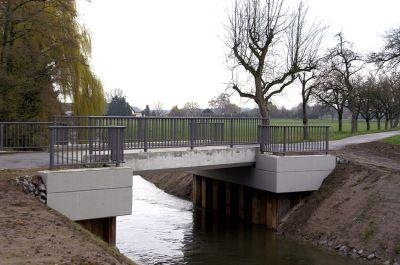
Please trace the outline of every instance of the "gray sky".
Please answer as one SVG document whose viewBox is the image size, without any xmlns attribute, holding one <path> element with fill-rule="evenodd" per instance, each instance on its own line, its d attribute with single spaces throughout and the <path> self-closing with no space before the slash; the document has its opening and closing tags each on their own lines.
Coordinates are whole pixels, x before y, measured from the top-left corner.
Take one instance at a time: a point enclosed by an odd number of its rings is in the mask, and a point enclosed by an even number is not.
<svg viewBox="0 0 400 265">
<path fill-rule="evenodd" d="M 78 7 L 81 22 L 90 30 L 92 38 L 92 67 L 102 81 L 106 91 L 116 88 L 122 89 L 131 105 L 143 108 L 148 103 L 151 109 L 156 101 L 161 101 L 165 110 L 175 105 L 182 107 L 185 102 L 192 101 L 198 102 L 202 108 L 207 108 L 209 99 L 225 91 L 230 74 L 225 61 L 227 50 L 224 44 L 224 26 L 229 8 L 234 0 L 144 0 L 140 1 L 124 0 L 115 0 L 111 1 L 97 0 L 88 1 L 78 0 Z M 400 26 L 400 0 L 303 0 L 309 9 L 310 18 L 320 20 L 329 27 L 324 40 L 328 45 L 333 43 L 333 36 L 341 30 L 348 40 L 354 42 L 355 48 L 362 52 L 367 52 L 379 49 L 383 43 L 381 37 L 388 29 Z M 300 90 L 293 86 L 282 95 L 272 99 L 275 104 L 289 108 L 300 103 Z M 242 107 L 254 107 L 253 103 L 235 96 L 232 100 Z M 298 0 L 288 0 L 288 4 L 295 5 Z"/>
</svg>

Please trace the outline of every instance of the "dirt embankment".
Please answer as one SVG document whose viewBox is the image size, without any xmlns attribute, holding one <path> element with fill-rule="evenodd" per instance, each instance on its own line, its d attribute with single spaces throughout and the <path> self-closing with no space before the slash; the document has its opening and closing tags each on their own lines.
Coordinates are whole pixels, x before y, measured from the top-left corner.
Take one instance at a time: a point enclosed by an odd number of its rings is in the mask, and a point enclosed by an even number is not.
<svg viewBox="0 0 400 265">
<path fill-rule="evenodd" d="M 111 247 L 62 215 L 44 205 L 31 195 L 22 192 L 21 188 L 13 184 L 13 179 L 17 176 L 32 175 L 36 171 L 11 171 L 5 170 L 0 172 L 0 264 L 4 265 L 9 264 L 127 264 L 132 264 L 134 263 L 118 252 L 116 248 Z"/>
<path fill-rule="evenodd" d="M 172 172 L 170 173 L 158 173 L 143 175 L 142 177 L 148 181 L 152 182 L 154 184 L 159 188 L 170 194 L 190 200 L 191 200 L 192 188 L 192 178 L 193 174 L 188 172 Z"/>
<path fill-rule="evenodd" d="M 370 255 L 371 260 L 389 264 L 400 263 L 400 147 L 380 142 L 375 142 L 350 146 L 335 152 L 339 156 L 350 162 L 338 165 L 337 169 L 326 179 L 320 190 L 313 193 L 300 205 L 293 210 L 279 229 L 281 233 L 293 238 L 311 241 L 316 244 L 339 250 L 344 253 L 357 256 Z M 370 253 L 374 253 L 378 258 L 373 257 Z"/>
</svg>

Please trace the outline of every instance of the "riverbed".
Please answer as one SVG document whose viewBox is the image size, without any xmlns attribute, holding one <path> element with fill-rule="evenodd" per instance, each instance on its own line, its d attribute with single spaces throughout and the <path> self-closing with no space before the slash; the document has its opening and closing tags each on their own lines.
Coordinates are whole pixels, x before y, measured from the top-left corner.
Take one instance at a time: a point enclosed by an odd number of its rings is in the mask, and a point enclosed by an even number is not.
<svg viewBox="0 0 400 265">
<path fill-rule="evenodd" d="M 194 210 L 191 202 L 166 193 L 139 176 L 133 176 L 133 190 L 132 215 L 117 218 L 117 246 L 121 252 L 139 264 L 258 264 L 291 265 L 354 265 L 359 263 L 350 258 L 341 256 L 326 250 L 322 250 L 307 244 L 302 244 L 276 236 L 273 232 L 268 230 L 263 226 L 234 221 L 195 209 Z"/>
</svg>

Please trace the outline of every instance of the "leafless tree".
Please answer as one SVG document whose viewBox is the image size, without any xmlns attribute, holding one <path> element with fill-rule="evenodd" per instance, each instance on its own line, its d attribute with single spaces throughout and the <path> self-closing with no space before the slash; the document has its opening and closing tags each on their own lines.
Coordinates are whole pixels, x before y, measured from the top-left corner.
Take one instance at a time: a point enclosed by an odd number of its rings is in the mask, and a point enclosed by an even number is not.
<svg viewBox="0 0 400 265">
<path fill-rule="evenodd" d="M 367 127 L 367 131 L 370 131 L 370 121 L 374 118 L 376 113 L 374 108 L 375 104 L 374 103 L 376 99 L 375 97 L 376 93 L 376 80 L 374 76 L 373 75 L 369 75 L 366 79 L 361 82 L 360 85 L 356 86 L 357 100 L 359 104 L 360 108 L 359 107 L 361 116 L 365 119 Z"/>
<path fill-rule="evenodd" d="M 213 110 L 215 114 L 222 116 L 231 116 L 239 113 L 240 111 L 240 107 L 230 101 L 230 95 L 226 93 L 222 93 L 220 94 L 209 101 L 209 105 Z"/>
<path fill-rule="evenodd" d="M 338 82 L 337 86 L 342 86 L 341 90 L 347 94 L 347 105 L 348 109 L 352 112 L 352 121 L 351 132 L 354 133 L 357 131 L 357 122 L 359 113 L 357 110 L 357 104 L 355 92 L 354 86 L 357 79 L 357 73 L 361 71 L 364 67 L 364 62 L 362 56 L 358 53 L 354 51 L 351 43 L 345 40 L 342 33 L 336 34 L 338 41 L 336 46 L 330 49 L 326 57 L 325 56 L 327 71 L 330 72 L 335 73 L 337 77 L 338 77 L 336 81 Z"/>
<path fill-rule="evenodd" d="M 183 109 L 182 109 L 185 114 L 185 116 L 193 117 L 197 117 L 200 116 L 201 112 L 201 110 L 199 104 L 195 102 L 188 102 L 184 104 Z"/>
<path fill-rule="evenodd" d="M 342 133 L 343 125 L 343 115 L 346 104 L 349 96 L 346 90 L 341 84 L 341 76 L 335 72 L 331 72 L 327 71 L 320 75 L 319 76 L 316 88 L 313 92 L 313 94 L 317 99 L 320 103 L 333 109 L 337 112 L 338 116 L 338 131 Z"/>
<path fill-rule="evenodd" d="M 240 96 L 254 100 L 257 104 L 262 117 L 269 123 L 269 114 L 268 103 L 273 96 L 280 93 L 288 86 L 294 82 L 298 73 L 313 70 L 316 66 L 310 58 L 310 54 L 314 54 L 321 40 L 323 30 L 316 23 L 308 24 L 306 20 L 307 11 L 301 3 L 295 12 L 286 12 L 283 6 L 283 0 L 236 0 L 233 10 L 229 17 L 227 44 L 230 50 L 229 58 L 231 63 L 232 77 L 231 83 L 232 87 Z"/>
<path fill-rule="evenodd" d="M 313 71 L 309 72 L 303 72 L 297 75 L 301 85 L 302 105 L 302 111 L 303 125 L 308 125 L 307 105 L 310 99 L 313 92 L 317 85 L 316 80 L 317 74 Z"/>
<path fill-rule="evenodd" d="M 377 64 L 380 69 L 384 67 L 389 68 L 397 68 L 400 64 L 400 26 L 399 28 L 393 29 L 387 32 L 384 38 L 385 40 L 385 44 L 380 52 L 374 53 L 371 54 L 369 59 Z"/>
<path fill-rule="evenodd" d="M 154 116 L 160 117 L 161 116 L 164 114 L 163 109 L 163 105 L 160 101 L 156 101 L 154 104 L 153 108 Z"/>
</svg>

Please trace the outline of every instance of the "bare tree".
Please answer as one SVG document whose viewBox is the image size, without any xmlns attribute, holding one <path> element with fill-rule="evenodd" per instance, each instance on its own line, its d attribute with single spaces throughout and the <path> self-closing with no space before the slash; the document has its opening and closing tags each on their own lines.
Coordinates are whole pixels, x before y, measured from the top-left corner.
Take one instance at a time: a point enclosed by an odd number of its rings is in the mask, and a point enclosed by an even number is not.
<svg viewBox="0 0 400 265">
<path fill-rule="evenodd" d="M 182 109 L 185 114 L 185 116 L 193 117 L 197 117 L 200 116 L 201 112 L 201 110 L 199 104 L 195 102 L 188 102 L 184 104 L 183 109 Z"/>
<path fill-rule="evenodd" d="M 376 81 L 374 76 L 370 75 L 359 86 L 356 86 L 357 94 L 357 101 L 359 102 L 360 108 L 360 112 L 361 116 L 365 119 L 367 127 L 367 131 L 370 131 L 370 122 L 375 116 L 374 104 L 375 98 L 376 85 Z"/>
<path fill-rule="evenodd" d="M 307 11 L 301 3 L 295 13 L 284 12 L 283 0 L 236 0 L 233 11 L 229 17 L 227 45 L 230 50 L 229 58 L 231 62 L 232 78 L 232 87 L 240 96 L 254 100 L 258 106 L 262 117 L 269 123 L 269 114 L 268 103 L 273 96 L 280 93 L 288 86 L 294 82 L 297 73 L 313 70 L 316 66 L 309 57 L 318 48 L 321 38 L 322 29 L 316 24 L 307 25 Z M 252 80 L 250 87 L 240 81 L 242 80 Z M 246 72 L 247 77 L 239 76 Z M 243 73 L 239 71 L 245 69 Z"/>
<path fill-rule="evenodd" d="M 163 104 L 159 101 L 158 101 L 154 103 L 153 110 L 154 114 L 153 116 L 159 117 L 163 115 L 164 114 L 163 109 Z"/>
<path fill-rule="evenodd" d="M 338 131 L 342 133 L 343 125 L 343 114 L 348 98 L 348 94 L 344 87 L 340 83 L 341 77 L 338 73 L 334 72 L 325 72 L 319 76 L 317 86 L 313 93 L 314 95 L 320 103 L 333 109 L 337 112 L 338 116 Z"/>
<path fill-rule="evenodd" d="M 385 44 L 380 52 L 374 53 L 371 54 L 369 59 L 377 64 L 379 68 L 385 67 L 390 68 L 397 68 L 400 64 L 400 26 L 399 28 L 390 30 L 386 34 L 384 38 L 385 40 Z"/>
<path fill-rule="evenodd" d="M 347 105 L 348 109 L 352 112 L 352 121 L 351 132 L 354 133 L 357 131 L 357 122 L 359 113 L 357 109 L 357 96 L 352 94 L 355 93 L 354 86 L 355 81 L 358 78 L 356 74 L 364 68 L 364 64 L 361 55 L 356 52 L 352 50 L 352 44 L 345 40 L 342 33 L 336 35 L 338 39 L 336 46 L 329 50 L 328 55 L 325 57 L 328 69 L 327 70 L 336 74 L 338 83 L 337 85 L 342 87 L 343 92 L 347 93 Z"/>
<path fill-rule="evenodd" d="M 209 106 L 213 109 L 215 114 L 222 116 L 231 116 L 240 112 L 240 107 L 230 101 L 230 95 L 226 93 L 222 93 L 220 94 L 209 101 Z"/>
<path fill-rule="evenodd" d="M 302 91 L 301 90 L 302 98 L 302 113 L 303 125 L 308 125 L 307 105 L 312 94 L 317 85 L 315 81 L 315 80 L 317 76 L 315 72 L 311 71 L 312 72 L 303 72 L 297 75 L 300 82 Z"/>
</svg>

